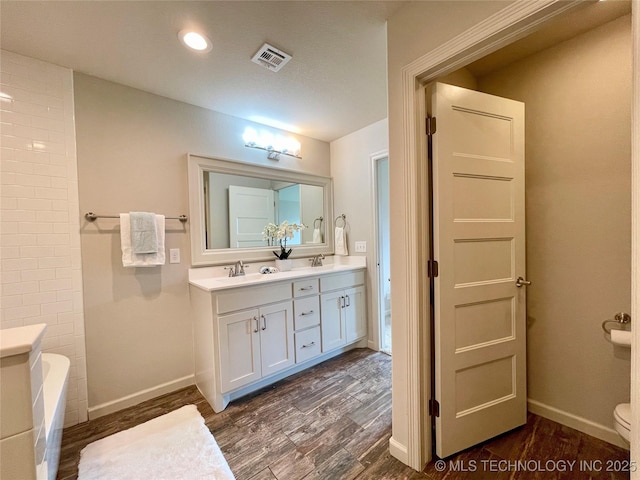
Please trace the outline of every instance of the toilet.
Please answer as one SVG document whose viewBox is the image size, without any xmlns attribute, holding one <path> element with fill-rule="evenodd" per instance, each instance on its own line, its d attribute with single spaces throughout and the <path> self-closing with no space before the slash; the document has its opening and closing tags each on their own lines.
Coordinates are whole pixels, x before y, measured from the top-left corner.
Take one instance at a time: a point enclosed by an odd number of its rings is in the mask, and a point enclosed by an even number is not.
<svg viewBox="0 0 640 480">
<path fill-rule="evenodd" d="M 614 428 L 623 439 L 628 445 L 630 442 L 630 434 L 631 412 L 631 407 L 630 403 L 623 403 L 617 405 L 614 410 Z"/>
</svg>

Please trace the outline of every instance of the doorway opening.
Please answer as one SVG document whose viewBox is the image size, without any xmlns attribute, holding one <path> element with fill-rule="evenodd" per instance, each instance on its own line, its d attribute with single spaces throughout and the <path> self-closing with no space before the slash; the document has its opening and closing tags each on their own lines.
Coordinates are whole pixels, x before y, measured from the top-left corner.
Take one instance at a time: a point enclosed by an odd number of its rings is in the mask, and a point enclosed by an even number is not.
<svg viewBox="0 0 640 480">
<path fill-rule="evenodd" d="M 378 280 L 378 321 L 380 336 L 379 341 L 380 351 L 388 354 L 392 353 L 391 340 L 391 295 L 390 272 L 390 247 L 389 180 L 389 165 L 388 156 L 374 158 L 376 203 L 377 249 L 376 256 Z"/>
</svg>

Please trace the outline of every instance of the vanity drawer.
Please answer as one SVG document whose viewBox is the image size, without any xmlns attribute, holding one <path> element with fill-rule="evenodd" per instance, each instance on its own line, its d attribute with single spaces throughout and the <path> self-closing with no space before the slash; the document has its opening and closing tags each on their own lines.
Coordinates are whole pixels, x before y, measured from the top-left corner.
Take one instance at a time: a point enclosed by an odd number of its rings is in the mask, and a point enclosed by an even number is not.
<svg viewBox="0 0 640 480">
<path fill-rule="evenodd" d="M 321 278 L 321 291 L 323 292 L 351 287 L 364 284 L 364 270 L 351 272 L 334 275 L 329 275 Z"/>
<path fill-rule="evenodd" d="M 318 326 L 310 329 L 295 333 L 296 359 L 296 363 L 300 363 L 315 357 L 321 353 L 320 327 Z"/>
<path fill-rule="evenodd" d="M 294 329 L 298 330 L 321 324 L 320 323 L 320 311 L 319 296 L 316 295 L 311 297 L 301 298 L 294 300 Z"/>
<path fill-rule="evenodd" d="M 221 314 L 229 312 L 241 310 L 290 299 L 291 297 L 291 283 L 286 282 L 267 286 L 238 288 L 217 294 L 217 313 Z"/>
<path fill-rule="evenodd" d="M 293 293 L 294 297 L 300 297 L 319 293 L 319 284 L 317 278 L 312 278 L 314 279 L 301 280 L 293 283 Z"/>
</svg>

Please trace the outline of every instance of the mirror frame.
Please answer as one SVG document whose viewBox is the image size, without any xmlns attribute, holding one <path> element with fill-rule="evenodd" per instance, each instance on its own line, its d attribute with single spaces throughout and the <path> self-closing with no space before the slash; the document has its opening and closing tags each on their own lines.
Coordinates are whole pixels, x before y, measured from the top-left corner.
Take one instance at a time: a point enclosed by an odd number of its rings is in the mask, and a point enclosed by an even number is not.
<svg viewBox="0 0 640 480">
<path fill-rule="evenodd" d="M 236 263 L 239 259 L 245 262 L 252 261 L 268 261 L 276 259 L 272 253 L 274 247 L 207 249 L 205 243 L 204 176 L 204 172 L 212 172 L 307 184 L 323 187 L 324 237 L 324 244 L 306 244 L 293 246 L 293 251 L 290 258 L 308 257 L 320 254 L 331 255 L 334 247 L 333 216 L 333 186 L 331 178 L 313 175 L 289 170 L 246 163 L 235 160 L 223 159 L 192 154 L 188 154 L 188 179 L 191 251 L 191 263 L 194 267 Z"/>
</svg>

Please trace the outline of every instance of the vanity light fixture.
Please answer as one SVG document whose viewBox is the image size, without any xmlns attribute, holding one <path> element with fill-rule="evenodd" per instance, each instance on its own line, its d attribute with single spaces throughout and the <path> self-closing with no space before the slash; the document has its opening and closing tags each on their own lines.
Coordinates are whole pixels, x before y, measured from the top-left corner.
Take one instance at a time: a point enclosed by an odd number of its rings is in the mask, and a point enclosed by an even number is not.
<svg viewBox="0 0 640 480">
<path fill-rule="evenodd" d="M 199 52 L 204 53 L 208 52 L 212 50 L 212 43 L 210 39 L 204 35 L 195 31 L 188 29 L 184 29 L 179 32 L 178 36 L 182 44 L 192 50 Z"/>
<path fill-rule="evenodd" d="M 264 132 L 258 133 L 255 129 L 248 127 L 243 134 L 243 139 L 246 147 L 264 150 L 268 152 L 267 158 L 271 160 L 279 160 L 281 154 L 301 159 L 300 152 L 301 145 L 297 140 L 291 137 L 287 137 L 280 135 L 274 135 L 268 132 Z"/>
</svg>

